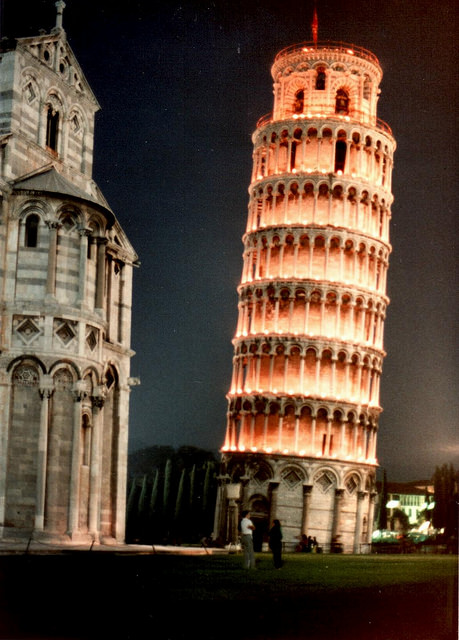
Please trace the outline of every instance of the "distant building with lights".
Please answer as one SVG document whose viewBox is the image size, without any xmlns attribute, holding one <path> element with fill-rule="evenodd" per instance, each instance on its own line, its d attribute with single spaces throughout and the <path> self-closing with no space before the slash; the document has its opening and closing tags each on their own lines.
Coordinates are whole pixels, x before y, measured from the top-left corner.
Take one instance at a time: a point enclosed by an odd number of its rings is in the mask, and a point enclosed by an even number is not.
<svg viewBox="0 0 459 640">
<path fill-rule="evenodd" d="M 387 495 L 386 509 L 387 517 L 387 522 L 390 523 L 398 510 L 402 511 L 406 514 L 409 524 L 413 526 L 419 523 L 423 520 L 431 520 L 432 511 L 435 505 L 434 498 L 434 489 L 430 481 L 399 483 L 389 482 L 386 489 Z"/>
<path fill-rule="evenodd" d="M 124 541 L 130 374 L 130 346 L 132 274 L 137 257 L 117 219 L 92 178 L 94 119 L 98 104 L 67 41 L 62 25 L 63 2 L 58 0 L 56 25 L 51 32 L 12 41 L 2 40 L 0 52 L 0 198 L 0 538 L 25 536 L 60 541 Z"/>
<path fill-rule="evenodd" d="M 301 533 L 315 537 L 326 552 L 337 536 L 346 553 L 369 550 L 374 518 L 377 431 L 381 409 L 379 395 L 381 371 L 384 356 L 383 331 L 387 305 L 386 281 L 390 251 L 389 228 L 392 201 L 391 180 L 395 142 L 389 126 L 376 117 L 382 71 L 376 56 L 367 50 L 341 43 L 315 42 L 287 47 L 276 56 L 271 70 L 274 83 L 274 110 L 260 119 L 253 135 L 253 168 L 244 245 L 242 277 L 238 289 L 238 322 L 234 341 L 233 374 L 228 399 L 227 423 L 215 517 L 214 536 L 234 541 L 238 511 L 250 508 L 258 548 L 274 517 L 281 520 L 286 548 L 292 548 Z"/>
</svg>

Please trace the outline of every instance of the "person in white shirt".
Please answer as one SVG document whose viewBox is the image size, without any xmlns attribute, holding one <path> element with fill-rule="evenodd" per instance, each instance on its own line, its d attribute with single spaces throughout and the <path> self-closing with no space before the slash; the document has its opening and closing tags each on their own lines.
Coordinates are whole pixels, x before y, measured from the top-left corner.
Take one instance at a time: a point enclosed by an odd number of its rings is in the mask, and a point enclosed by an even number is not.
<svg viewBox="0 0 459 640">
<path fill-rule="evenodd" d="M 244 567 L 247 569 L 255 568 L 255 560 L 253 544 L 253 532 L 256 528 L 250 518 L 250 514 L 248 510 L 244 510 L 242 513 L 242 518 L 240 527 L 241 533 L 241 543 L 244 555 Z"/>
</svg>

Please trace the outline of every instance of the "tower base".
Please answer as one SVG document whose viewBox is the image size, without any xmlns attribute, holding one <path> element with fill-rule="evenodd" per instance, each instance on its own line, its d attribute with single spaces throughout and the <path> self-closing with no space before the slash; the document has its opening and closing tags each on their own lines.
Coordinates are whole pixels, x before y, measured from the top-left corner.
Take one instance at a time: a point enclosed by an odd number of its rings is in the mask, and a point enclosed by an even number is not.
<svg viewBox="0 0 459 640">
<path fill-rule="evenodd" d="M 256 550 L 261 551 L 273 519 L 279 519 L 283 530 L 284 549 L 287 553 L 298 548 L 302 536 L 315 538 L 319 549 L 326 553 L 336 551 L 347 553 L 366 553 L 370 551 L 374 514 L 376 465 L 331 459 L 239 452 L 222 454 L 215 520 L 214 536 L 229 543 L 234 542 L 235 518 L 239 519 L 242 509 L 249 509 L 255 527 L 254 544 Z"/>
</svg>

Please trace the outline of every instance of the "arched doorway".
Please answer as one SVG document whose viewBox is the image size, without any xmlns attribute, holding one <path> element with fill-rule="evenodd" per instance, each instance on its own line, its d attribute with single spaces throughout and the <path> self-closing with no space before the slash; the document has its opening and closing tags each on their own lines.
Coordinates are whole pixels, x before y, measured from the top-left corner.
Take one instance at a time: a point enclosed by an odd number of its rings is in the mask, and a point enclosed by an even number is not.
<svg viewBox="0 0 459 640">
<path fill-rule="evenodd" d="M 250 512 L 250 517 L 255 527 L 253 534 L 254 551 L 258 552 L 262 551 L 262 545 L 267 536 L 269 528 L 269 502 L 264 496 L 256 495 L 249 500 L 250 506 L 249 508 Z"/>
</svg>

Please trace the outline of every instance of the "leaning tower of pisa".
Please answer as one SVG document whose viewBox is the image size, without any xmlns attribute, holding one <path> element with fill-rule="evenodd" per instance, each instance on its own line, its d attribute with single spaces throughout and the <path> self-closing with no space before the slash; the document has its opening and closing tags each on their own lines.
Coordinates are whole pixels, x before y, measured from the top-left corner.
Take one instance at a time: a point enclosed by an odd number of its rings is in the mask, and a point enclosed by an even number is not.
<svg viewBox="0 0 459 640">
<path fill-rule="evenodd" d="M 244 248 L 242 276 L 238 290 L 238 320 L 234 341 L 233 375 L 228 397 L 227 425 L 215 521 L 215 534 L 230 540 L 235 530 L 231 515 L 239 508 L 249 508 L 255 524 L 258 548 L 273 518 L 281 519 L 287 548 L 291 548 L 302 533 L 315 537 L 326 552 L 337 538 L 345 552 L 363 552 L 369 548 L 373 522 L 380 381 L 384 353 L 383 330 L 387 304 L 386 281 L 390 250 L 389 235 L 392 166 L 395 142 L 389 127 L 376 116 L 382 71 L 376 56 L 364 49 L 343 43 L 317 42 L 291 46 L 281 51 L 273 61 L 274 110 L 259 120 L 252 137 L 254 148 L 247 227 L 243 239 Z"/>
</svg>

